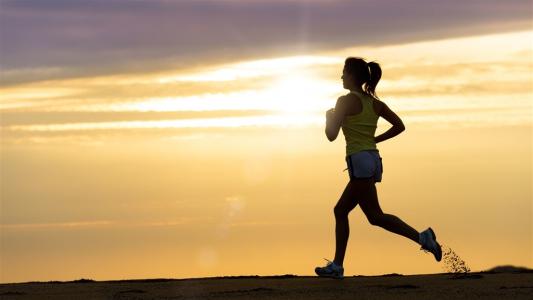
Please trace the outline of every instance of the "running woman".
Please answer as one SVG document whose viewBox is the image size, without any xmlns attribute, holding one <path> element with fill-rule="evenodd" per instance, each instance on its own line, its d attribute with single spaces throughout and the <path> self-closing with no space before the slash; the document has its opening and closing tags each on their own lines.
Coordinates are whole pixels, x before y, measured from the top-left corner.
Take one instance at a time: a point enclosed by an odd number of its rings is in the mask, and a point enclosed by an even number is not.
<svg viewBox="0 0 533 300">
<path fill-rule="evenodd" d="M 370 224 L 375 225 L 410 239 L 421 246 L 421 250 L 432 253 L 437 261 L 441 261 L 441 246 L 437 243 L 435 234 L 431 228 L 419 232 L 394 215 L 384 213 L 380 208 L 375 183 L 381 182 L 383 170 L 382 159 L 376 144 L 396 136 L 405 130 L 402 120 L 383 102 L 378 99 L 375 90 L 382 74 L 379 64 L 375 62 L 367 63 L 363 58 L 349 57 L 345 60 L 342 77 L 343 83 L 343 88 L 348 89 L 349 93 L 338 98 L 335 107 L 326 112 L 326 127 L 325 132 L 329 141 L 334 141 L 337 137 L 341 127 L 346 141 L 346 159 L 349 175 L 349 181 L 337 204 L 334 208 L 336 245 L 335 257 L 333 261 L 328 260 L 327 266 L 315 268 L 316 275 L 341 279 L 344 275 L 343 263 L 349 235 L 349 228 L 348 213 L 359 204 Z M 375 133 L 379 116 L 383 118 L 392 124 L 391 128 L 376 137 Z"/>
</svg>

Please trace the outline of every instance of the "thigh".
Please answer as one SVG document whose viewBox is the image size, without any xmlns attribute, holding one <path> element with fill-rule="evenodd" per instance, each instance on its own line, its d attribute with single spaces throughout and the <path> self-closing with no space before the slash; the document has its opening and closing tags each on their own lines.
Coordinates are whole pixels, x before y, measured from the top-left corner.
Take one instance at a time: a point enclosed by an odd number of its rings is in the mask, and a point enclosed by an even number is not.
<svg viewBox="0 0 533 300">
<path fill-rule="evenodd" d="M 344 211 L 348 213 L 356 207 L 359 201 L 359 197 L 360 191 L 357 190 L 357 185 L 352 182 L 352 180 L 350 180 L 346 186 L 342 194 L 335 207 Z"/>
<path fill-rule="evenodd" d="M 379 204 L 375 183 L 373 179 L 370 179 L 364 183 L 367 187 L 361 188 L 364 192 L 359 201 L 361 208 L 366 216 L 372 216 L 384 214 Z"/>
</svg>

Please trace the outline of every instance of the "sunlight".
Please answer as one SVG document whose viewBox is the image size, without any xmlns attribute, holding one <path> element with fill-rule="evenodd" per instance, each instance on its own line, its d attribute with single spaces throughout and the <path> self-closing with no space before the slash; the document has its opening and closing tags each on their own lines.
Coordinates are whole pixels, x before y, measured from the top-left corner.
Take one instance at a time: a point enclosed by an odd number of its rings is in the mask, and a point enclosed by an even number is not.
<svg viewBox="0 0 533 300">
<path fill-rule="evenodd" d="M 338 64 L 340 60 L 336 57 L 316 56 L 294 56 L 271 59 L 263 59 L 224 65 L 201 72 L 192 73 L 187 75 L 162 77 L 157 82 L 164 84 L 173 82 L 201 82 L 236 81 L 253 77 L 265 82 L 267 88 L 259 89 L 244 89 L 238 92 L 224 93 L 209 93 L 196 95 L 192 97 L 151 98 L 141 102 L 120 104 L 111 109 L 116 110 L 164 111 L 191 110 L 195 111 L 218 110 L 248 110 L 255 109 L 270 110 L 285 116 L 312 115 L 325 110 L 333 105 L 340 91 L 339 86 L 340 78 L 338 82 L 329 80 L 310 70 L 318 66 Z"/>
<path fill-rule="evenodd" d="M 53 124 L 39 125 L 16 125 L 7 127 L 9 130 L 18 131 L 29 131 L 44 132 L 80 130 L 98 130 L 121 129 L 157 129 L 180 128 L 229 128 L 257 126 L 262 127 L 266 126 L 279 127 L 301 127 L 322 124 L 324 119 L 321 116 L 311 115 L 288 116 L 280 115 L 268 115 L 248 117 L 230 117 L 216 118 L 182 119 L 161 120 L 151 121 L 126 121 L 104 122 L 74 123 Z"/>
<path fill-rule="evenodd" d="M 232 81 L 255 77 L 262 77 L 276 75 L 291 70 L 300 69 L 308 67 L 315 67 L 321 65 L 334 65 L 339 63 L 340 59 L 332 56 L 303 55 L 299 56 L 294 56 L 269 59 L 261 59 L 241 62 L 221 65 L 201 71 L 188 74 L 172 75 L 167 75 L 159 78 L 156 82 L 164 84 L 174 82 L 203 82 Z"/>
<path fill-rule="evenodd" d="M 226 110 L 268 110 L 287 115 L 315 114 L 325 110 L 335 104 L 336 95 L 340 93 L 339 83 L 321 78 L 312 74 L 305 73 L 297 69 L 293 70 L 278 70 L 279 76 L 270 83 L 268 88 L 255 90 L 251 89 L 227 93 L 208 93 L 191 96 L 151 98 L 140 101 L 125 103 L 108 104 L 101 108 L 113 111 L 140 111 L 144 112 L 153 111 L 203 111 Z M 92 109 L 97 109 L 94 105 Z"/>
<path fill-rule="evenodd" d="M 334 84 L 311 75 L 294 72 L 281 77 L 273 83 L 272 87 L 264 92 L 265 96 L 270 99 L 273 109 L 281 113 L 294 115 L 299 114 L 304 114 L 315 113 L 326 109 L 335 103 L 334 95 L 339 92 L 339 88 Z"/>
<path fill-rule="evenodd" d="M 41 86 L 35 87 L 23 87 L 5 88 L 0 91 L 0 99 L 3 99 L 0 103 L 0 111 L 2 110 L 24 108 L 42 105 L 43 102 L 52 99 L 61 99 L 59 98 L 75 94 L 76 89 L 72 88 L 66 88 L 51 86 Z"/>
</svg>

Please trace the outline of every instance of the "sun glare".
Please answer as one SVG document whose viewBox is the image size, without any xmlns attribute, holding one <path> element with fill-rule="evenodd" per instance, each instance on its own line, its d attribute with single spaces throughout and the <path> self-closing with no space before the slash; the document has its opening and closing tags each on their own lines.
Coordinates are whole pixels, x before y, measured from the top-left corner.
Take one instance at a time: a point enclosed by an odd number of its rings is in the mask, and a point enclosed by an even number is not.
<svg viewBox="0 0 533 300">
<path fill-rule="evenodd" d="M 228 92 L 206 93 L 193 96 L 152 98 L 134 102 L 108 105 L 107 109 L 114 111 L 132 110 L 137 111 L 202 111 L 225 110 L 260 110 L 271 111 L 276 114 L 299 116 L 300 115 L 314 115 L 332 106 L 339 91 L 339 84 L 311 73 L 307 70 L 301 69 L 299 65 L 295 66 L 289 59 L 285 68 L 279 68 L 276 73 L 262 78 L 260 77 L 256 80 L 264 80 L 264 88 L 256 89 L 245 89 L 234 92 Z M 193 76 L 199 81 L 203 80 L 201 74 L 197 74 Z M 211 70 L 206 76 L 213 79 Z M 300 58 L 295 58 L 296 62 L 300 62 Z M 243 72 L 243 76 L 249 73 Z M 192 76 L 186 80 L 192 80 Z M 232 80 L 228 76 L 227 80 Z"/>
<path fill-rule="evenodd" d="M 271 87 L 264 92 L 265 96 L 272 101 L 273 109 L 284 114 L 309 114 L 316 113 L 331 105 L 331 94 L 338 90 L 334 87 L 332 88 L 328 82 L 307 74 L 293 73 L 281 77 L 275 81 Z"/>
</svg>

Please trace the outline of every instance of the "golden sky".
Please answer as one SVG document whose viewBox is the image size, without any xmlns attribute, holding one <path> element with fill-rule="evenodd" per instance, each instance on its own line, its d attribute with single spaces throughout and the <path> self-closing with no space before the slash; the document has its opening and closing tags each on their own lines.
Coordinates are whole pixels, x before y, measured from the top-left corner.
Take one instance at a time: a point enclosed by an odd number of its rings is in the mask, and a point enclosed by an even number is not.
<svg viewBox="0 0 533 300">
<path fill-rule="evenodd" d="M 532 146 L 533 30 L 525 30 L 381 45 L 351 46 L 287 55 L 272 54 L 245 60 L 232 60 L 170 70 L 123 71 L 112 74 L 91 74 L 7 83 L 0 88 L 1 138 L 0 282 L 40 280 L 167 278 L 256 274 L 285 274 L 312 275 L 315 267 L 334 255 L 334 226 L 333 207 L 347 182 L 342 135 L 332 144 L 324 136 L 324 113 L 344 92 L 340 77 L 345 56 L 359 56 L 380 62 L 384 74 L 377 88 L 379 97 L 401 116 L 408 129 L 398 137 L 378 144 L 384 163 L 383 182 L 377 184 L 382 210 L 399 216 L 419 231 L 432 226 L 442 244 L 452 247 L 473 270 L 481 270 L 505 263 L 533 267 L 532 196 Z M 410 241 L 370 225 L 358 207 L 350 215 L 351 234 L 345 264 L 347 274 L 422 273 L 443 272 L 442 267 Z M 378 134 L 390 125 L 380 119 Z"/>
</svg>

